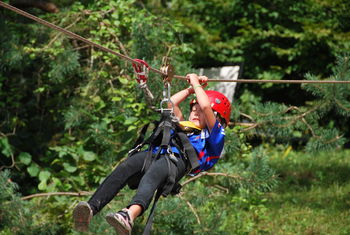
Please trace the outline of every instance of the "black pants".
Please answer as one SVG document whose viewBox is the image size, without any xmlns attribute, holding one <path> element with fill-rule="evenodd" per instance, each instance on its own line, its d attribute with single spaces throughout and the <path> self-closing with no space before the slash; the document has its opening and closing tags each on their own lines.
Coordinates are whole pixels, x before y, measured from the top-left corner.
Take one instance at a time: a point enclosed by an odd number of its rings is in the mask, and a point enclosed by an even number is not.
<svg viewBox="0 0 350 235">
<path fill-rule="evenodd" d="M 93 210 L 94 215 L 100 211 L 105 205 L 109 203 L 124 186 L 131 181 L 135 182 L 136 181 L 138 185 L 137 192 L 130 202 L 129 206 L 136 204 L 140 205 L 143 209 L 142 213 L 148 208 L 152 200 L 155 191 L 166 182 L 169 174 L 169 166 L 165 156 L 161 156 L 153 161 L 148 170 L 144 174 L 142 171 L 145 159 L 148 155 L 147 152 L 139 152 L 128 158 L 114 169 L 114 170 L 103 182 L 92 196 L 88 202 Z M 186 160 L 181 157 L 177 157 L 176 166 L 176 181 L 179 181 L 186 173 Z"/>
</svg>

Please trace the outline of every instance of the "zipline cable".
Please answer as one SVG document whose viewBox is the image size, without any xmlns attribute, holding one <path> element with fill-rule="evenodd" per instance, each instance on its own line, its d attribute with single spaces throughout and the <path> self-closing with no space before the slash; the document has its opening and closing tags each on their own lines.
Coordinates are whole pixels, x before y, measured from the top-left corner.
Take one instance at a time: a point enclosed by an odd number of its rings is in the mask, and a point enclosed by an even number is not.
<svg viewBox="0 0 350 235">
<path fill-rule="evenodd" d="M 21 15 L 31 19 L 41 24 L 49 27 L 53 29 L 61 32 L 71 37 L 79 40 L 84 42 L 105 52 L 110 53 L 119 57 L 132 63 L 142 65 L 137 61 L 127 56 L 112 50 L 108 48 L 91 41 L 83 37 L 68 30 L 51 23 L 15 7 L 0 1 L 0 6 L 15 12 Z M 225 82 L 248 83 L 291 83 L 295 84 L 308 83 L 333 84 L 350 84 L 350 81 L 325 80 L 321 81 L 309 80 L 268 80 L 246 79 L 239 79 L 235 80 L 223 79 L 208 79 L 208 82 Z M 157 69 L 150 67 L 149 66 L 149 70 L 164 76 L 169 75 Z M 174 75 L 173 77 L 178 79 L 187 81 L 188 79 L 184 76 Z"/>
</svg>

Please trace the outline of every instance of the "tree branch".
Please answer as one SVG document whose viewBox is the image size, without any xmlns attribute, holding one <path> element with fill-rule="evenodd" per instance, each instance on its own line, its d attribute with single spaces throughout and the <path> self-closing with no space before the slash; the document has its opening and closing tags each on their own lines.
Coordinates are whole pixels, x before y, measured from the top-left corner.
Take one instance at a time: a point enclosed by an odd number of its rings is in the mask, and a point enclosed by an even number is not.
<svg viewBox="0 0 350 235">
<path fill-rule="evenodd" d="M 190 202 L 182 197 L 179 193 L 177 196 L 181 199 L 184 200 L 189 207 L 191 211 L 192 211 L 195 216 L 197 220 L 197 222 L 200 226 L 201 222 L 197 212 L 196 211 Z"/>
<path fill-rule="evenodd" d="M 44 48 L 44 50 L 50 47 L 51 47 L 52 43 L 56 41 L 57 40 L 59 36 L 63 36 L 64 35 L 60 32 L 57 32 L 57 33 Z M 79 17 L 77 17 L 77 19 L 66 27 L 64 29 L 68 30 L 70 28 L 76 24 L 81 18 Z"/>
<path fill-rule="evenodd" d="M 26 196 L 22 197 L 21 200 L 26 200 L 31 199 L 37 197 L 42 197 L 59 196 L 84 196 L 91 195 L 94 193 L 92 192 L 83 191 L 79 192 L 57 192 L 43 193 L 39 193 Z"/>
<path fill-rule="evenodd" d="M 7 166 L 5 166 L 5 165 L 0 167 L 0 171 L 4 169 L 5 168 L 13 168 L 15 165 L 15 161 L 14 156 L 11 152 L 11 163 L 12 161 L 11 165 Z"/>
<path fill-rule="evenodd" d="M 206 172 L 202 172 L 197 175 L 191 178 L 183 183 L 182 182 L 182 187 L 191 182 L 201 177 L 206 175 L 211 176 L 223 176 L 231 178 L 238 180 L 243 180 L 243 178 L 241 176 L 237 175 L 233 175 L 225 173 L 214 172 L 212 173 Z"/>
<path fill-rule="evenodd" d="M 40 9 L 46 12 L 55 13 L 59 12 L 59 8 L 53 3 L 40 0 L 11 0 L 9 4 L 18 8 L 25 8 L 32 7 Z"/>
</svg>

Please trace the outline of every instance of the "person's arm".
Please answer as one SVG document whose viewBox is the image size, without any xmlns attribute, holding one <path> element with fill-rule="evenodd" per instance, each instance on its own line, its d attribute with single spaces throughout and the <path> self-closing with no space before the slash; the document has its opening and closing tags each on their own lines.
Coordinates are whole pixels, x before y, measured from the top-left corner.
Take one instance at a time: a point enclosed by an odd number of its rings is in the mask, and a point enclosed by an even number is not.
<svg viewBox="0 0 350 235">
<path fill-rule="evenodd" d="M 194 92 L 193 88 L 187 88 L 178 92 L 172 96 L 171 95 L 171 100 L 174 106 L 174 112 L 175 116 L 179 118 L 180 121 L 184 121 L 185 120 L 182 113 L 181 109 L 179 108 L 179 104 L 185 100 L 188 96 L 194 93 Z M 169 102 L 168 107 L 171 108 L 171 104 Z"/>
<path fill-rule="evenodd" d="M 204 76 L 200 76 L 200 77 L 195 74 L 188 74 L 186 77 L 188 78 L 193 89 L 196 95 L 198 104 L 199 104 L 205 116 L 208 129 L 209 129 L 210 132 L 213 128 L 216 122 L 216 118 L 212 109 L 210 101 L 201 84 L 201 83 L 206 84 L 208 78 Z"/>
</svg>

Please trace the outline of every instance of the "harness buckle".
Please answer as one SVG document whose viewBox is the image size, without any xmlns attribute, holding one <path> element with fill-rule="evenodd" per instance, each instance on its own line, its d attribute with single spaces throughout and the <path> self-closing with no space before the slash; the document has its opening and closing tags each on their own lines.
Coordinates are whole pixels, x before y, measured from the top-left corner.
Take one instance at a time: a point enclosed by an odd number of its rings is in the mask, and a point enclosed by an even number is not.
<svg viewBox="0 0 350 235">
<path fill-rule="evenodd" d="M 130 156 L 134 154 L 135 152 L 139 152 L 141 147 L 143 146 L 143 143 L 142 143 L 140 144 L 139 144 L 134 148 L 129 151 L 128 152 L 128 156 Z"/>
</svg>

